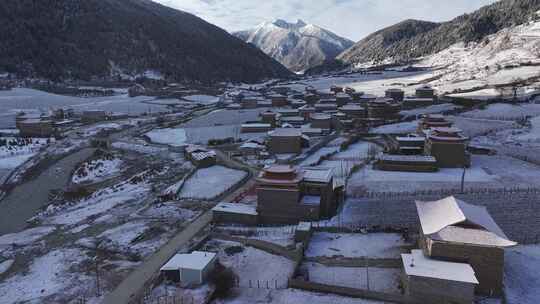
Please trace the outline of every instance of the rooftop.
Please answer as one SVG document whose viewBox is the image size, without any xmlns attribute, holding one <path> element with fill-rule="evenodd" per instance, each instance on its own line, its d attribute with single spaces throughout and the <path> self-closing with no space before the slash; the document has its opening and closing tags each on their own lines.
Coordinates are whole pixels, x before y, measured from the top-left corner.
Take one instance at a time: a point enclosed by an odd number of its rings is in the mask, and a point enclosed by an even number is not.
<svg viewBox="0 0 540 304">
<path fill-rule="evenodd" d="M 275 130 L 268 133 L 272 137 L 299 137 L 303 134 L 302 133 L 300 129 L 290 128 L 280 128 Z"/>
<path fill-rule="evenodd" d="M 432 202 L 426 202 L 416 201 L 416 205 L 421 226 L 423 233 L 427 236 L 442 240 L 463 243 L 502 247 L 515 246 L 515 242 L 510 241 L 488 212 L 486 207 L 468 204 L 452 196 L 441 200 Z M 444 230 L 449 226 L 466 225 L 473 228 Z M 475 232 L 475 236 L 468 236 L 467 234 Z M 470 231 L 477 230 L 484 231 L 484 233 Z"/>
<path fill-rule="evenodd" d="M 234 203 L 220 203 L 211 210 L 215 211 L 231 213 L 250 215 L 258 215 L 257 211 L 255 206 L 242 204 Z"/>
<path fill-rule="evenodd" d="M 408 275 L 413 276 L 439 279 L 444 280 L 468 283 L 477 284 L 479 283 L 472 268 L 469 264 L 461 263 L 449 262 L 431 259 L 425 256 L 421 250 L 412 250 L 411 254 L 403 254 L 401 255 L 404 268 L 404 272 Z"/>
<path fill-rule="evenodd" d="M 174 270 L 183 269 L 202 270 L 216 257 L 215 253 L 195 251 L 189 254 L 177 254 L 170 259 L 166 264 L 162 266 L 161 270 Z"/>
<path fill-rule="evenodd" d="M 305 168 L 304 171 L 304 181 L 310 182 L 329 183 L 333 176 L 333 169 L 329 168 Z"/>
</svg>

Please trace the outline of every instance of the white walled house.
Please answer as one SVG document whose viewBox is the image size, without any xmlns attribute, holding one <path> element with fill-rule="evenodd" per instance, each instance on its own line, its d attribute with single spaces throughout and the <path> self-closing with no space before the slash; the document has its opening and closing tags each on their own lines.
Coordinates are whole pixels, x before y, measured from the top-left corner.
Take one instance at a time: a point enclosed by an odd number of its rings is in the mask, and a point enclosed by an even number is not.
<svg viewBox="0 0 540 304">
<path fill-rule="evenodd" d="M 216 253 L 195 251 L 189 254 L 177 254 L 170 259 L 160 270 L 167 280 L 185 285 L 199 285 L 204 283 L 208 276 L 213 270 L 216 263 Z"/>
</svg>

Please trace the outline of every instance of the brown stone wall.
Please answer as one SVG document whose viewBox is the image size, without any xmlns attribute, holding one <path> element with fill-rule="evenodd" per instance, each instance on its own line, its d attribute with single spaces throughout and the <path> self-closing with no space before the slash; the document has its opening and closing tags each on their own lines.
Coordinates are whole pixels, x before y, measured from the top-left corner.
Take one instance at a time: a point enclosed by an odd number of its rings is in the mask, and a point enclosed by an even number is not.
<svg viewBox="0 0 540 304">
<path fill-rule="evenodd" d="M 449 143 L 433 142 L 427 139 L 425 147 L 425 153 L 434 157 L 437 159 L 437 163 L 439 167 L 448 168 L 462 168 L 470 165 L 469 160 L 466 154 L 466 145 L 463 143 Z"/>
<path fill-rule="evenodd" d="M 425 251 L 429 253 L 432 258 L 441 259 L 452 261 L 469 263 L 474 270 L 479 283 L 476 289 L 477 293 L 485 295 L 502 295 L 504 264 L 504 249 L 493 247 L 473 246 L 475 245 L 449 243 L 429 240 L 425 244 L 431 243 L 431 250 L 425 249 Z"/>
<path fill-rule="evenodd" d="M 269 150 L 271 153 L 278 154 L 301 153 L 302 149 L 301 137 L 271 137 L 269 141 Z"/>
<path fill-rule="evenodd" d="M 319 219 L 320 215 L 319 206 L 305 205 L 301 205 L 300 202 L 301 194 L 299 189 L 260 188 L 257 189 L 258 201 L 257 210 L 259 214 L 259 218 L 262 223 L 297 223 L 302 220 L 311 221 Z"/>
</svg>

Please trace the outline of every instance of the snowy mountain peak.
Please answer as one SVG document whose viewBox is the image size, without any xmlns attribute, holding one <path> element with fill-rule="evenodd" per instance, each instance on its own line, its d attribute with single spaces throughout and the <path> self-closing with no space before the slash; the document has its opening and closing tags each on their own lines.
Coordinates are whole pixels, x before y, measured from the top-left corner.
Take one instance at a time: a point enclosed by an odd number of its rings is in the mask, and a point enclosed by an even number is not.
<svg viewBox="0 0 540 304">
<path fill-rule="evenodd" d="M 271 23 L 274 25 L 285 29 L 298 29 L 303 27 L 307 25 L 303 20 L 299 19 L 298 19 L 296 23 L 290 23 L 282 19 L 277 19 Z"/>
<path fill-rule="evenodd" d="M 288 22 L 282 19 L 278 19 L 271 22 L 265 22 L 250 30 L 233 33 L 237 37 L 256 46 L 294 72 L 302 72 L 327 60 L 332 59 L 349 47 L 353 45 L 352 41 L 341 37 L 331 32 L 313 24 L 309 24 L 300 19 L 293 23 Z"/>
</svg>

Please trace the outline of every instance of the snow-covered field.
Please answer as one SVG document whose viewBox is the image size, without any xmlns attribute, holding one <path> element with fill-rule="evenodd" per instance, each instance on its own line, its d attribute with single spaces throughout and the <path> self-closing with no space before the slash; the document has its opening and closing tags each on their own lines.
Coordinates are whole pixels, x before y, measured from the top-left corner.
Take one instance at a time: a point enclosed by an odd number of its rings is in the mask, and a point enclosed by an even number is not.
<svg viewBox="0 0 540 304">
<path fill-rule="evenodd" d="M 179 198 L 202 199 L 200 200 L 208 199 L 212 199 L 227 191 L 247 176 L 247 172 L 236 170 L 221 166 L 213 166 L 211 167 L 197 170 L 185 183 L 180 191 Z"/>
<path fill-rule="evenodd" d="M 294 264 L 292 261 L 284 257 L 267 253 L 267 252 L 250 247 L 242 247 L 241 243 L 218 241 L 212 240 L 205 246 L 215 249 L 219 248 L 218 255 L 219 260 L 223 265 L 232 269 L 239 278 L 240 287 L 244 288 L 249 287 L 250 280 L 253 287 L 257 286 L 257 280 L 266 287 L 267 280 L 269 283 L 269 287 L 276 287 L 281 288 L 286 287 L 288 278 L 293 273 Z M 229 255 L 225 252 L 225 248 L 239 246 L 243 248 L 242 252 Z"/>
<path fill-rule="evenodd" d="M 15 245 L 17 246 L 26 245 L 30 244 L 44 237 L 54 231 L 55 231 L 56 227 L 52 226 L 40 226 L 42 227 L 31 228 L 18 233 L 8 234 L 0 236 L 0 249 L 4 247 Z"/>
<path fill-rule="evenodd" d="M 315 304 L 327 304 L 331 303 L 340 304 L 383 304 L 382 302 L 360 299 L 351 298 L 328 294 L 316 293 L 293 289 L 269 290 L 263 289 L 241 289 L 235 290 L 235 294 L 231 298 L 216 300 L 211 303 L 214 304 L 239 304 L 254 303 L 277 304 L 302 304 L 306 303 Z"/>
<path fill-rule="evenodd" d="M 529 246 L 520 246 L 507 250 L 505 256 L 505 291 L 508 304 L 535 304 L 540 302 L 540 245 L 531 245 Z"/>
<path fill-rule="evenodd" d="M 422 66 L 444 67 L 442 77 L 432 83 L 440 92 L 450 92 L 458 88 L 462 89 L 481 88 L 486 85 L 492 85 L 511 82 L 520 79 L 526 79 L 540 75 L 539 67 L 531 66 L 518 66 L 522 64 L 535 63 L 539 62 L 538 52 L 540 43 L 540 22 L 531 22 L 520 26 L 506 28 L 495 34 L 489 36 L 477 43 L 459 43 L 447 49 L 426 58 L 418 64 Z M 486 92 L 488 96 L 492 96 L 494 92 Z M 508 67 L 519 67 L 517 68 L 506 68 Z"/>
<path fill-rule="evenodd" d="M 366 257 L 371 258 L 393 258 L 398 259 L 403 251 L 402 247 L 406 245 L 401 235 L 388 233 L 371 233 L 367 234 L 353 233 L 345 234 L 323 233 L 315 233 L 312 237 L 308 248 L 305 254 L 308 257 L 324 257 L 340 256 L 354 258 Z"/>
<path fill-rule="evenodd" d="M 437 172 L 429 173 L 397 172 L 373 170 L 372 166 L 367 166 L 361 170 L 353 174 L 349 180 L 348 191 L 353 194 L 359 189 L 364 189 L 375 192 L 404 192 L 430 190 L 453 189 L 460 189 L 463 169 L 442 168 Z M 504 156 L 488 156 L 472 155 L 472 167 L 466 170 L 465 179 L 465 189 L 517 187 L 538 187 L 540 183 L 540 167 L 520 160 Z"/>
<path fill-rule="evenodd" d="M 43 222 L 52 224 L 63 225 L 74 225 L 103 214 L 110 215 L 110 210 L 115 209 L 119 206 L 125 204 L 135 204 L 146 196 L 150 189 L 149 183 L 143 182 L 137 183 L 135 182 L 126 181 L 116 185 L 103 189 L 80 201 L 66 205 L 54 206 L 52 205 L 38 216 Z"/>
<path fill-rule="evenodd" d="M 374 291 L 397 294 L 401 294 L 399 288 L 401 270 L 397 268 L 376 268 L 372 267 L 366 268 L 340 267 L 330 267 L 315 263 L 307 263 L 306 265 L 309 272 L 309 277 L 310 281 L 323 284 L 362 289 L 368 289 Z"/>
<path fill-rule="evenodd" d="M 180 146 L 184 145 L 187 139 L 185 129 L 156 129 L 144 134 L 149 138 L 151 142 L 159 144 L 174 146 Z"/>
<path fill-rule="evenodd" d="M 461 116 L 469 118 L 481 119 L 508 120 L 516 120 L 521 119 L 527 116 L 540 116 L 540 104 L 524 104 L 514 105 L 502 103 L 497 103 L 489 105 L 484 109 L 479 110 L 475 110 L 464 113 Z"/>
<path fill-rule="evenodd" d="M 57 296 L 63 296 L 70 294 L 73 296 L 77 295 L 79 290 L 85 290 L 93 280 L 92 278 L 75 272 L 71 270 L 80 267 L 86 256 L 85 252 L 78 249 L 64 249 L 50 252 L 42 256 L 36 258 L 30 265 L 28 271 L 8 278 L 0 283 L 0 297 L 3 303 L 59 303 Z"/>
<path fill-rule="evenodd" d="M 410 122 L 404 122 L 392 124 L 384 125 L 373 129 L 369 132 L 376 134 L 407 134 L 416 132 L 418 125 L 418 121 L 412 121 Z"/>
<path fill-rule="evenodd" d="M 410 110 L 405 110 L 400 112 L 401 115 L 405 117 L 417 117 L 418 115 L 429 114 L 436 114 L 443 113 L 451 111 L 458 109 L 462 108 L 461 107 L 453 104 L 447 103 L 443 103 L 445 104 L 439 104 L 426 107 L 418 108 Z"/>
</svg>

